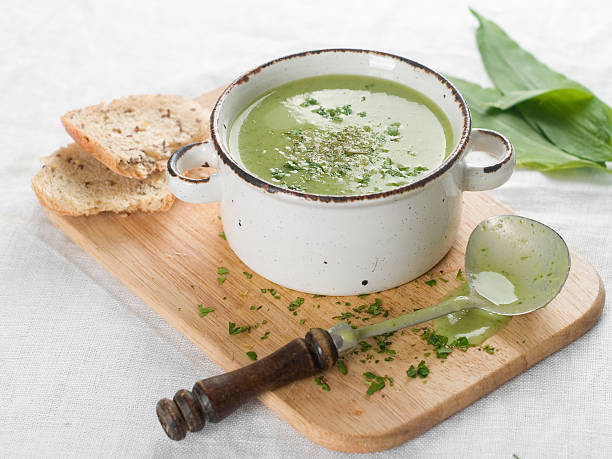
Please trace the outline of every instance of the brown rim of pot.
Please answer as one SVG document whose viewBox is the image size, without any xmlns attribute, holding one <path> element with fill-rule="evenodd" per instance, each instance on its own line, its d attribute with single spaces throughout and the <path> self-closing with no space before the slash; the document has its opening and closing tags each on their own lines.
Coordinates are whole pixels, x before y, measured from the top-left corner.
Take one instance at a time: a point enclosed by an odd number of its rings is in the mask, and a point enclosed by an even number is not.
<svg viewBox="0 0 612 459">
<path fill-rule="evenodd" d="M 451 82 L 435 71 L 419 63 L 397 55 L 378 51 L 346 48 L 333 48 L 301 52 L 278 58 L 261 65 L 237 78 L 225 89 L 217 101 L 210 115 L 210 123 L 211 139 L 217 152 L 224 163 L 230 167 L 237 175 L 249 183 L 271 193 L 281 193 L 320 202 L 355 202 L 378 199 L 405 193 L 422 188 L 427 184 L 443 174 L 458 160 L 468 143 L 471 130 L 471 119 L 467 103 Z M 265 68 L 285 60 L 332 52 L 373 54 L 398 60 L 434 76 L 445 86 L 450 90 L 461 111 L 464 122 L 463 130 L 457 145 L 442 164 L 431 173 L 412 183 L 383 192 L 359 195 L 322 195 L 295 191 L 272 184 L 261 179 L 244 169 L 234 161 L 229 152 L 224 149 L 216 139 L 216 116 L 219 108 L 232 89 L 249 81 L 250 77 L 259 73 Z"/>
</svg>

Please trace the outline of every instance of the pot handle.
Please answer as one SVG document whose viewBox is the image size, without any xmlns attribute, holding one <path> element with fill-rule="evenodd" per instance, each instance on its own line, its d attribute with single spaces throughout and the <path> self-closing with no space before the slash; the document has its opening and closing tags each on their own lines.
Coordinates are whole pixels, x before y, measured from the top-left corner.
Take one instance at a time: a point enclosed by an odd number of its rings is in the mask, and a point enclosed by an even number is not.
<svg viewBox="0 0 612 459">
<path fill-rule="evenodd" d="M 463 189 L 467 191 L 477 191 L 488 190 L 499 187 L 507 181 L 513 173 L 516 161 L 514 149 L 509 140 L 504 136 L 492 130 L 476 128 L 472 130 L 470 138 L 469 151 L 483 151 L 495 156 L 498 160 L 496 163 L 484 166 L 479 164 L 479 166 L 467 164 L 464 157 L 463 180 Z"/>
<path fill-rule="evenodd" d="M 201 166 L 208 166 L 217 168 L 218 164 L 218 157 L 214 148 L 209 141 L 194 143 L 181 147 L 172 154 L 168 161 L 166 177 L 172 193 L 182 200 L 191 203 L 203 203 L 219 201 L 221 197 L 221 179 L 218 173 L 211 174 L 209 177 L 196 179 L 185 176 L 182 172 Z"/>
</svg>

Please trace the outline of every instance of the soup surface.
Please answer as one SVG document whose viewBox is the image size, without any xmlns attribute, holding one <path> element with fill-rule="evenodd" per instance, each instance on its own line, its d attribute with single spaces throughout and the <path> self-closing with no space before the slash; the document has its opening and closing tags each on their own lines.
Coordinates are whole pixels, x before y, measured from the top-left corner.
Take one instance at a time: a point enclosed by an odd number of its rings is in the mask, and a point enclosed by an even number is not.
<svg viewBox="0 0 612 459">
<path fill-rule="evenodd" d="M 414 182 L 439 166 L 453 148 L 452 127 L 442 110 L 426 96 L 404 85 L 384 79 L 353 75 L 327 75 L 296 80 L 278 87 L 264 94 L 247 106 L 230 127 L 229 138 L 230 151 L 239 158 L 245 168 L 267 182 L 293 190 L 322 195 L 355 195 L 384 191 Z"/>
</svg>

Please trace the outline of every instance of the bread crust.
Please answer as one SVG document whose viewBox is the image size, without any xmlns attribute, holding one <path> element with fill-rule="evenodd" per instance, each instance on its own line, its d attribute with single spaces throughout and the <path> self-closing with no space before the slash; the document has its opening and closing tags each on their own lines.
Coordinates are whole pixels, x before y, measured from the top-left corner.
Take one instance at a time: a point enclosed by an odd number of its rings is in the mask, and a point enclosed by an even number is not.
<svg viewBox="0 0 612 459">
<path fill-rule="evenodd" d="M 116 99 L 108 103 L 102 103 L 75 110 L 71 110 L 62 116 L 61 121 L 68 134 L 87 152 L 115 173 L 132 178 L 143 179 L 157 170 L 165 170 L 168 158 L 172 151 L 163 151 L 170 149 L 175 150 L 186 144 L 205 140 L 208 136 L 208 126 L 207 117 L 203 109 L 197 102 L 176 96 L 160 95 L 141 95 Z M 98 115 L 104 115 L 115 110 L 115 114 L 121 114 L 121 110 L 128 111 L 136 116 L 141 116 L 140 123 L 148 124 L 146 117 L 158 110 L 160 119 L 167 118 L 175 123 L 179 133 L 170 134 L 163 132 L 169 138 L 164 140 L 163 148 L 159 148 L 155 156 L 145 153 L 155 146 L 140 142 L 136 139 L 129 145 L 139 160 L 134 164 L 123 164 L 130 153 L 124 149 L 111 150 L 108 137 L 113 134 L 108 130 L 102 135 L 93 131 L 91 127 L 79 117 Z M 169 127 L 165 126 L 154 132 L 159 135 Z M 99 130 L 107 127 L 98 122 L 95 127 Z M 125 143 L 130 134 L 121 136 L 121 140 Z M 189 132 L 183 131 L 183 126 L 191 126 Z"/>
<path fill-rule="evenodd" d="M 140 174 L 128 175 L 117 167 L 118 160 L 106 149 L 102 147 L 98 141 L 90 138 L 69 119 L 70 115 L 77 112 L 77 110 L 72 110 L 65 114 L 61 119 L 63 125 L 68 134 L 72 137 L 74 141 L 92 156 L 102 163 L 111 170 L 118 174 L 134 178 L 145 178 L 147 175 Z M 99 103 L 97 106 L 90 106 L 93 108 L 104 105 Z"/>
<path fill-rule="evenodd" d="M 68 216 L 88 216 L 106 212 L 126 214 L 138 212 L 160 212 L 169 211 L 176 198 L 170 191 L 161 171 L 145 180 L 138 180 L 117 175 L 94 159 L 77 144 L 71 144 L 66 147 L 61 148 L 51 155 L 40 159 L 44 166 L 32 179 L 31 184 L 33 191 L 43 206 L 51 211 Z M 94 204 L 92 204 L 92 196 L 99 192 Z"/>
</svg>

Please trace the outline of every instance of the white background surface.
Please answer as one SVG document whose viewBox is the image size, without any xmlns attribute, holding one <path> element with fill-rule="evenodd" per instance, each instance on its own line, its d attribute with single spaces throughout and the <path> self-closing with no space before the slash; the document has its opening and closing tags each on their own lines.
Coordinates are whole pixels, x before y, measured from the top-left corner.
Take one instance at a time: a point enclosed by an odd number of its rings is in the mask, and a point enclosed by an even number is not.
<svg viewBox="0 0 612 459">
<path fill-rule="evenodd" d="M 444 72 L 488 84 L 473 37 L 476 24 L 463 1 L 435 2 L 284 2 L 92 2 L 2 2 L 0 20 L 0 137 L 3 145 L 0 189 L 0 456 L 79 457 L 91 456 L 326 457 L 342 456 L 310 443 L 256 400 L 233 417 L 177 444 L 165 438 L 153 411 L 158 399 L 221 370 L 49 223 L 29 187 L 29 179 L 39 168 L 38 158 L 71 141 L 58 120 L 67 110 L 124 95 L 163 92 L 192 97 L 223 84 L 264 61 L 293 52 L 324 47 L 361 47 L 402 54 Z M 612 357 L 612 323 L 609 300 L 600 322 L 582 338 L 414 440 L 381 455 L 392 457 L 522 457 L 610 457 L 612 453 Z M 513 1 L 503 6 L 474 0 L 470 4 L 506 29 L 520 44 L 557 70 L 581 82 L 612 105 L 612 8 L 605 3 Z M 608 288 L 612 285 L 612 175 L 584 170 L 545 175 L 521 169 L 494 196 L 524 216 L 535 218 L 560 231 L 570 246 L 596 267 Z"/>
</svg>

